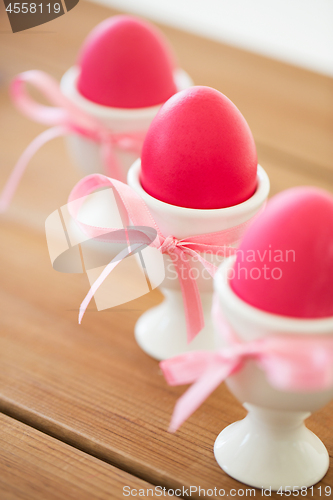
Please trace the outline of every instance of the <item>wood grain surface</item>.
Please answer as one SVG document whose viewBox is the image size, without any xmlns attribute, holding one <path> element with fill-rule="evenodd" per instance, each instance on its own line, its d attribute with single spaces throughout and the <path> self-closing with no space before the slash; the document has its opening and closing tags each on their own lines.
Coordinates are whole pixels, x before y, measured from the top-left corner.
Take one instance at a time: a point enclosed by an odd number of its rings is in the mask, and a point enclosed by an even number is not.
<svg viewBox="0 0 333 500">
<path fill-rule="evenodd" d="M 63 443 L 5 415 L 0 414 L 0 499 L 5 500 L 25 500 L 29 499 L 40 500 L 100 500 L 123 499 L 124 495 L 132 491 L 133 495 L 148 491 L 149 497 L 158 498 L 158 492 L 155 496 L 154 486 L 91 456 Z"/>
<path fill-rule="evenodd" d="M 116 468 L 153 484 L 171 488 L 198 486 L 202 488 L 247 489 L 244 485 L 230 478 L 216 464 L 212 450 L 215 437 L 225 426 L 245 415 L 245 411 L 222 384 L 174 436 L 166 431 L 175 401 L 185 388 L 171 388 L 166 385 L 156 362 L 144 354 L 135 343 L 133 333 L 135 323 L 142 312 L 161 301 L 161 295 L 155 291 L 125 305 L 99 312 L 91 304 L 80 327 L 77 323 L 78 307 L 88 289 L 87 276 L 56 273 L 51 267 L 44 232 L 44 223 L 47 216 L 66 202 L 69 192 L 80 176 L 67 157 L 63 142 L 59 139 L 43 147 L 32 160 L 9 210 L 0 220 L 0 411 L 24 423 L 40 443 L 36 447 L 36 461 L 29 464 L 38 484 L 38 461 L 45 451 L 41 432 L 68 444 L 58 443 L 59 449 L 68 449 L 68 455 L 81 451 Z M 181 66 L 193 77 L 195 83 L 212 86 L 222 91 L 236 103 L 251 126 L 258 148 L 259 160 L 270 176 L 273 194 L 289 187 L 299 185 L 315 185 L 333 191 L 332 139 L 333 119 L 333 88 L 331 79 L 169 28 L 162 27 L 177 52 Z M 90 29 L 113 12 L 103 7 L 81 1 L 71 12 L 47 25 L 13 35 L 0 7 L 0 164 L 0 186 L 4 183 L 19 154 L 44 127 L 30 122 L 15 110 L 8 97 L 8 83 L 16 73 L 30 69 L 42 69 L 59 78 L 75 61 L 80 44 Z M 331 456 L 333 451 L 332 422 L 332 403 L 308 419 L 308 426 L 323 440 Z M 60 465 L 50 472 L 55 482 L 63 478 Z M 333 486 L 332 467 L 320 485 Z M 83 481 L 79 485 L 85 492 L 76 498 L 88 498 L 90 486 Z M 95 479 L 96 493 L 103 493 L 106 483 Z M 113 482 L 114 498 L 121 495 L 120 483 Z M 9 498 L 15 498 L 15 485 L 9 490 L 10 478 L 6 483 Z M 313 497 L 308 492 L 308 498 L 321 498 L 316 488 Z M 0 485 L 6 476 L 0 467 Z M 12 432 L 8 431 L 8 441 L 15 440 Z M 28 490 L 25 498 L 37 498 Z M 26 455 L 22 452 L 20 458 L 23 464 Z M 44 498 L 54 498 L 46 492 Z M 195 492 L 191 498 L 201 498 Z M 0 446 L 0 460 L 4 456 Z"/>
</svg>

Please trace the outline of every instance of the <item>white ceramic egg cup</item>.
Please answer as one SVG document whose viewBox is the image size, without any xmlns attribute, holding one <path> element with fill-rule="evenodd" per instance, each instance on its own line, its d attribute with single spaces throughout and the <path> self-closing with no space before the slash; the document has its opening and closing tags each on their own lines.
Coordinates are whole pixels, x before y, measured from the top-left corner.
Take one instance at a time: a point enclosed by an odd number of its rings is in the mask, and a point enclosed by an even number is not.
<svg viewBox="0 0 333 500">
<path fill-rule="evenodd" d="M 214 448 L 215 458 L 222 469 L 232 477 L 244 483 L 258 488 L 285 489 L 299 489 L 303 486 L 309 487 L 321 480 L 328 470 L 329 462 L 328 452 L 320 439 L 305 426 L 304 421 L 312 413 L 328 403 L 333 398 L 333 389 L 317 392 L 300 393 L 279 391 L 270 385 L 263 371 L 252 361 L 248 361 L 244 368 L 226 380 L 227 386 L 248 411 L 248 415 L 242 420 L 234 423 L 225 428 L 216 439 Z M 285 317 L 268 313 L 253 307 L 241 300 L 232 290 L 228 282 L 228 271 L 232 268 L 235 257 L 229 257 L 221 266 L 215 276 L 214 283 L 220 306 L 226 320 L 237 335 L 245 342 L 269 335 L 288 334 L 294 335 L 305 334 L 315 335 L 320 334 L 333 335 L 333 318 L 313 320 L 304 320 Z"/>
<path fill-rule="evenodd" d="M 79 73 L 79 67 L 71 67 L 62 77 L 60 85 L 61 90 L 65 96 L 69 99 L 78 107 L 89 115 L 97 119 L 112 131 L 116 133 L 137 132 L 147 132 L 151 122 L 162 105 L 136 109 L 114 108 L 97 104 L 87 99 L 78 92 L 77 87 L 77 81 Z M 75 135 L 66 136 L 66 142 L 70 155 L 74 162 L 81 170 L 86 175 L 96 173 L 102 173 L 109 175 L 102 163 L 100 151 L 100 146 L 93 141 L 81 136 Z M 138 154 L 129 151 L 125 151 L 115 146 L 114 150 L 116 159 L 120 167 L 123 178 L 122 180 L 126 182 L 127 173 L 130 167 L 138 157 Z M 192 81 L 185 71 L 177 69 L 174 75 L 177 90 L 180 91 L 193 85 Z"/>
<path fill-rule="evenodd" d="M 189 345 L 187 341 L 187 335 L 185 315 L 181 290 L 171 256 L 164 254 L 165 278 L 160 288 L 165 298 L 163 303 L 144 313 L 139 319 L 135 328 L 135 337 L 140 347 L 148 354 L 158 360 L 163 360 L 191 350 L 215 350 L 214 330 L 210 314 L 212 305 L 213 281 L 209 274 L 198 261 L 192 261 L 192 267 L 196 269 L 194 276 L 198 276 L 197 282 L 202 302 L 205 323 L 205 327 Z M 179 239 L 194 235 L 220 231 L 234 227 L 251 219 L 263 207 L 269 192 L 269 179 L 264 170 L 258 164 L 258 187 L 254 195 L 245 202 L 235 206 L 221 209 L 190 209 L 167 204 L 147 194 L 140 184 L 141 161 L 137 160 L 130 169 L 128 175 L 128 184 L 143 199 L 164 236 L 172 235 Z M 207 254 L 205 257 L 217 265 L 222 262 L 222 256 L 216 257 Z"/>
</svg>

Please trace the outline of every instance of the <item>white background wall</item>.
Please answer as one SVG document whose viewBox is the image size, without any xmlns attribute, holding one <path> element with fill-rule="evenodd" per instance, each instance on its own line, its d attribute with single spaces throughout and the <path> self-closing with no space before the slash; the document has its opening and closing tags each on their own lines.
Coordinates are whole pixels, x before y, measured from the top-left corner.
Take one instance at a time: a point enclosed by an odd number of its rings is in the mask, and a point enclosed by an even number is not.
<svg viewBox="0 0 333 500">
<path fill-rule="evenodd" d="M 95 0 L 107 5 L 136 14 L 217 40 L 311 69 L 326 74 L 333 76 L 333 0 Z"/>
</svg>

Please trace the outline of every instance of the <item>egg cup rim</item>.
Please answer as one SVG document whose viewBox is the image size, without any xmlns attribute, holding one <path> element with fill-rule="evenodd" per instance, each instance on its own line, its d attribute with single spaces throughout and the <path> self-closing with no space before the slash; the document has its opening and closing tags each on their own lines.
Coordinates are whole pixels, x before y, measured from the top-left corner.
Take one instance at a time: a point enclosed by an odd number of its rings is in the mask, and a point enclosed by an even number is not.
<svg viewBox="0 0 333 500">
<path fill-rule="evenodd" d="M 296 334 L 321 334 L 325 335 L 333 334 L 333 317 L 313 318 L 301 318 L 279 315 L 262 310 L 246 302 L 242 299 L 232 290 L 228 276 L 229 271 L 233 265 L 236 259 L 235 255 L 227 258 L 219 267 L 214 279 L 214 288 L 217 295 L 226 306 L 231 314 L 241 317 L 243 321 L 247 321 L 251 326 L 256 325 L 261 329 L 266 329 L 271 332 L 279 334 L 287 333 Z"/>
<path fill-rule="evenodd" d="M 260 208 L 265 202 L 269 193 L 270 185 L 269 179 L 267 174 L 261 165 L 257 164 L 257 187 L 255 193 L 249 198 L 243 202 L 233 206 L 215 209 L 202 209 L 182 207 L 177 205 L 173 205 L 155 198 L 146 192 L 142 186 L 140 179 L 141 165 L 141 160 L 137 159 L 133 164 L 129 170 L 127 179 L 129 185 L 134 185 L 138 193 L 143 199 L 149 200 L 150 204 L 156 205 L 168 212 L 172 215 L 176 216 L 181 214 L 184 217 L 188 216 L 189 218 L 198 217 L 207 218 L 207 214 L 210 217 L 221 217 L 222 213 L 226 216 L 238 216 L 245 215 L 250 211 Z"/>
<path fill-rule="evenodd" d="M 89 112 L 94 116 L 98 118 L 113 119 L 133 119 L 154 117 L 165 101 L 159 104 L 153 106 L 133 108 L 121 108 L 102 105 L 89 100 L 80 93 L 77 87 L 77 82 L 80 70 L 79 66 L 71 66 L 64 74 L 61 79 L 60 88 L 64 95 L 68 98 L 72 100 L 79 106 Z M 176 68 L 174 71 L 174 78 L 177 88 L 177 92 L 183 89 L 176 83 L 182 79 L 187 79 L 189 87 L 193 83 L 188 74 L 182 68 Z"/>
</svg>

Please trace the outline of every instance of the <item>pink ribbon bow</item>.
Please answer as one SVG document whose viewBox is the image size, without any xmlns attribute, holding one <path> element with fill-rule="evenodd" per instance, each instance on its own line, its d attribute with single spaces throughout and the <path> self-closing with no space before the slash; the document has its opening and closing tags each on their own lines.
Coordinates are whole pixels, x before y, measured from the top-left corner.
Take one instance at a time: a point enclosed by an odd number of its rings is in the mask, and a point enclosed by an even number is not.
<svg viewBox="0 0 333 500">
<path fill-rule="evenodd" d="M 82 179 L 73 189 L 69 198 L 69 210 L 71 215 L 79 224 L 84 232 L 92 238 L 105 239 L 112 241 L 112 231 L 118 231 L 116 236 L 119 241 L 119 229 L 97 227 L 88 225 L 78 221 L 78 214 L 85 197 L 97 189 L 103 187 L 112 187 L 118 195 L 125 209 L 132 226 L 143 226 L 153 228 L 158 236 L 148 244 L 164 253 L 178 256 L 173 261 L 179 280 L 183 297 L 187 329 L 188 343 L 200 332 L 204 325 L 204 321 L 201 300 L 196 281 L 191 272 L 191 263 L 188 257 L 195 257 L 207 270 L 212 277 L 216 271 L 216 266 L 204 259 L 199 253 L 208 252 L 225 256 L 233 254 L 236 250 L 229 245 L 238 241 L 249 222 L 224 231 L 194 236 L 179 240 L 171 235 L 165 236 L 161 232 L 141 197 L 136 193 L 128 185 L 100 174 L 93 174 Z M 109 274 L 130 252 L 123 251 L 110 263 L 106 267 L 89 291 L 80 308 L 79 323 L 95 292 Z M 136 240 L 138 244 L 147 243 L 147 236 L 143 236 Z M 73 200 L 80 200 L 73 205 Z M 134 247 L 130 251 L 138 248 Z"/>
<path fill-rule="evenodd" d="M 169 432 L 175 432 L 225 379 L 243 368 L 248 360 L 253 360 L 265 373 L 270 384 L 278 390 L 307 392 L 324 390 L 333 386 L 333 338 L 329 335 L 295 335 L 287 334 L 263 337 L 250 342 L 244 342 L 240 340 L 223 319 L 215 301 L 213 314 L 217 328 L 229 345 L 220 351 L 193 351 L 161 362 L 160 366 L 168 385 L 178 385 L 193 384 L 176 403 L 169 428 Z"/>
<path fill-rule="evenodd" d="M 119 179 L 123 179 L 123 175 L 116 160 L 113 149 L 116 145 L 124 150 L 136 152 L 139 156 L 144 138 L 145 132 L 136 132 L 116 133 L 111 131 L 100 122 L 77 107 L 61 92 L 58 82 L 42 71 L 33 70 L 22 73 L 13 80 L 10 89 L 12 99 L 17 108 L 29 118 L 35 121 L 53 127 L 42 133 L 33 140 L 25 150 L 16 164 L 0 196 L 0 212 L 6 210 L 13 196 L 27 165 L 35 153 L 46 143 L 56 137 L 74 133 L 85 137 L 100 144 L 103 161 L 109 174 Z M 30 83 L 46 97 L 54 106 L 44 106 L 34 101 L 27 93 L 25 87 L 25 83 Z"/>
</svg>

